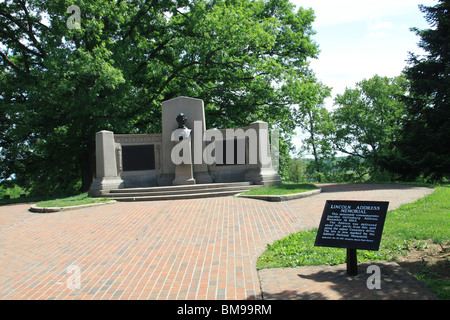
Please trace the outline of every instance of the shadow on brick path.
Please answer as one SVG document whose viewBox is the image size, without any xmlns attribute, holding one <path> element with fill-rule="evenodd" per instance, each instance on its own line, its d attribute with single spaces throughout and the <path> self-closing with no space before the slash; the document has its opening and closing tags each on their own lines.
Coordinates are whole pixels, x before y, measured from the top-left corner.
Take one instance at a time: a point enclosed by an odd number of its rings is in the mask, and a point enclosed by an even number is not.
<svg viewBox="0 0 450 320">
<path fill-rule="evenodd" d="M 330 266 L 318 266 L 278 269 L 270 269 L 258 270 L 262 289 L 262 299 L 267 300 L 438 300 L 437 296 L 427 287 L 407 271 L 394 262 L 383 261 L 362 263 L 358 264 L 358 275 L 353 277 L 348 276 L 346 272 L 346 265 Z M 370 265 L 379 267 L 380 277 L 376 280 L 372 271 L 367 271 Z M 378 280 L 379 288 L 375 286 Z"/>
</svg>

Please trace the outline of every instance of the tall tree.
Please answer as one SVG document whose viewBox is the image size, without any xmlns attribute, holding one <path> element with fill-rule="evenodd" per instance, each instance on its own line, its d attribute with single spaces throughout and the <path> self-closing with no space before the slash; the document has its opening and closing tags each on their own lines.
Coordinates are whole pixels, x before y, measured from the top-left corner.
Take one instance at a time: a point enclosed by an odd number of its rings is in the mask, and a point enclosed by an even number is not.
<svg viewBox="0 0 450 320">
<path fill-rule="evenodd" d="M 334 149 L 350 157 L 345 160 L 351 162 L 354 169 L 361 176 L 371 173 L 377 173 L 381 168 L 381 161 L 389 151 L 389 144 L 396 139 L 397 130 L 402 123 L 405 113 L 405 104 L 399 99 L 407 92 L 407 82 L 403 75 L 395 78 L 381 77 L 377 75 L 372 78 L 358 82 L 355 89 L 347 88 L 343 95 L 337 95 L 335 102 L 337 106 L 333 113 L 333 118 L 336 128 L 332 138 Z"/>
<path fill-rule="evenodd" d="M 387 157 L 385 166 L 391 170 L 398 173 L 406 180 L 413 180 L 422 174 L 427 180 L 438 181 L 443 177 L 450 175 L 450 106 L 449 98 L 450 94 L 450 0 L 440 0 L 438 4 L 432 7 L 420 6 L 421 11 L 425 13 L 426 20 L 430 25 L 430 29 L 423 30 L 413 29 L 420 38 L 419 46 L 427 52 L 426 56 L 411 55 L 405 73 L 410 83 L 409 95 L 405 99 L 407 114 L 404 127 L 395 142 L 391 147 L 391 155 Z"/>
<path fill-rule="evenodd" d="M 0 131 L 0 179 L 14 176 L 21 185 L 45 191 L 62 190 L 76 185 L 83 191 L 88 189 L 94 175 L 94 133 L 103 129 L 124 133 L 144 133 L 161 132 L 161 102 L 180 95 L 195 97 L 205 100 L 207 124 L 212 127 L 247 126 L 250 121 L 263 120 L 279 127 L 283 134 L 290 134 L 296 126 L 291 105 L 298 103 L 289 94 L 293 85 L 299 86 L 310 73 L 308 59 L 317 57 L 318 49 L 311 37 L 314 33 L 311 26 L 315 16 L 311 10 L 297 8 L 287 0 L 141 0 L 121 1 L 99 0 L 55 1 L 33 0 L 8 0 L 0 3 Z M 71 20 L 76 13 L 66 10 L 74 4 L 79 8 L 79 25 L 73 25 Z"/>
<path fill-rule="evenodd" d="M 334 125 L 332 121 L 330 113 L 325 106 L 325 99 L 331 96 L 331 89 L 316 80 L 314 76 L 310 76 L 310 81 L 305 81 L 294 94 L 299 102 L 296 117 L 300 129 L 307 135 L 303 142 L 302 152 L 307 151 L 314 156 L 314 161 L 309 165 L 311 173 L 323 171 L 323 163 L 325 159 L 331 159 L 334 154 L 329 137 L 334 130 Z"/>
</svg>

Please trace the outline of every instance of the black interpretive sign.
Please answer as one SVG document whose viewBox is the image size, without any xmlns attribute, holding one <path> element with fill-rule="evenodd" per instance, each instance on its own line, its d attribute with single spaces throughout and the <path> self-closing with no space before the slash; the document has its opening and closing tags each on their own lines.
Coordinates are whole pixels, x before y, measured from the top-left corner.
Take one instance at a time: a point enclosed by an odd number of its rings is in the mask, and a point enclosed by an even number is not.
<svg viewBox="0 0 450 320">
<path fill-rule="evenodd" d="M 382 233 L 389 202 L 369 201 L 344 201 L 328 200 L 325 205 L 314 246 L 332 247 L 352 249 L 372 250 L 376 252 L 379 248 Z"/>
<path fill-rule="evenodd" d="M 126 146 L 122 145 L 122 161 L 123 171 L 130 171 L 151 170 L 155 170 L 155 160 L 154 145 L 138 145 Z"/>
</svg>

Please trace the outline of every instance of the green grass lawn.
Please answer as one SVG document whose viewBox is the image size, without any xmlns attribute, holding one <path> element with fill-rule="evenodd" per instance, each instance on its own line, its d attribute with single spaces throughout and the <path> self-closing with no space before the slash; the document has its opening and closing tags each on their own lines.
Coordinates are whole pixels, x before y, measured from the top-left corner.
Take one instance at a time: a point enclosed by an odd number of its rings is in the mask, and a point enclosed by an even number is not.
<svg viewBox="0 0 450 320">
<path fill-rule="evenodd" d="M 105 198 L 90 198 L 87 193 L 83 193 L 83 194 L 65 198 L 50 200 L 38 202 L 36 205 L 38 207 L 62 207 L 82 205 L 96 203 L 106 202 L 110 200 L 111 199 Z"/>
<path fill-rule="evenodd" d="M 435 187 L 434 193 L 413 203 L 404 205 L 397 209 L 387 213 L 383 234 L 379 251 L 358 250 L 358 262 L 386 260 L 395 260 L 406 254 L 412 249 L 424 249 L 429 241 L 448 247 L 450 241 L 450 185 Z M 338 248 L 314 247 L 317 229 L 307 231 L 302 231 L 275 242 L 260 256 L 257 262 L 257 269 L 316 265 L 334 265 L 346 263 L 346 250 Z M 441 299 L 450 299 L 450 278 L 436 278 L 436 274 L 423 273 L 415 275 L 428 284 L 433 284 L 433 290 L 438 293 Z M 445 263 L 449 263 L 449 257 L 447 256 Z"/>
<path fill-rule="evenodd" d="M 10 196 L 11 199 L 18 198 L 23 194 L 26 194 L 26 190 L 16 185 L 9 187 L 0 186 L 0 199 L 4 199 L 2 198 L 7 195 Z"/>
<path fill-rule="evenodd" d="M 283 195 L 301 193 L 313 190 L 318 189 L 315 185 L 309 184 L 284 183 L 279 185 L 275 185 L 268 187 L 255 188 L 248 191 L 242 193 L 242 195 Z"/>
<path fill-rule="evenodd" d="M 40 201 L 48 199 L 48 197 L 39 196 L 30 196 L 26 190 L 16 185 L 12 187 L 8 187 L 0 186 L 0 205 L 19 204 L 17 203 L 35 202 Z M 10 196 L 7 200 L 5 196 Z"/>
</svg>

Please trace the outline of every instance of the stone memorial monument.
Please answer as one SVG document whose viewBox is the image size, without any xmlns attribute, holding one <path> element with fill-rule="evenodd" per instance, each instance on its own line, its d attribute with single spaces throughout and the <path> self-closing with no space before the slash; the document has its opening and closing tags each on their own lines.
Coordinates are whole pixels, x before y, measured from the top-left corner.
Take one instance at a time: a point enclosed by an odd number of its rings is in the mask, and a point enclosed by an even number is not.
<svg viewBox="0 0 450 320">
<path fill-rule="evenodd" d="M 273 168 L 270 150 L 268 123 L 260 121 L 251 123 L 246 127 L 227 129 L 206 129 L 204 106 L 203 100 L 186 97 L 179 97 L 162 103 L 162 132 L 154 134 L 119 134 L 109 131 L 99 131 L 96 135 L 96 178 L 90 188 L 89 196 L 99 196 L 111 189 L 135 188 L 178 185 L 242 182 L 266 186 L 281 183 L 279 176 Z"/>
</svg>

